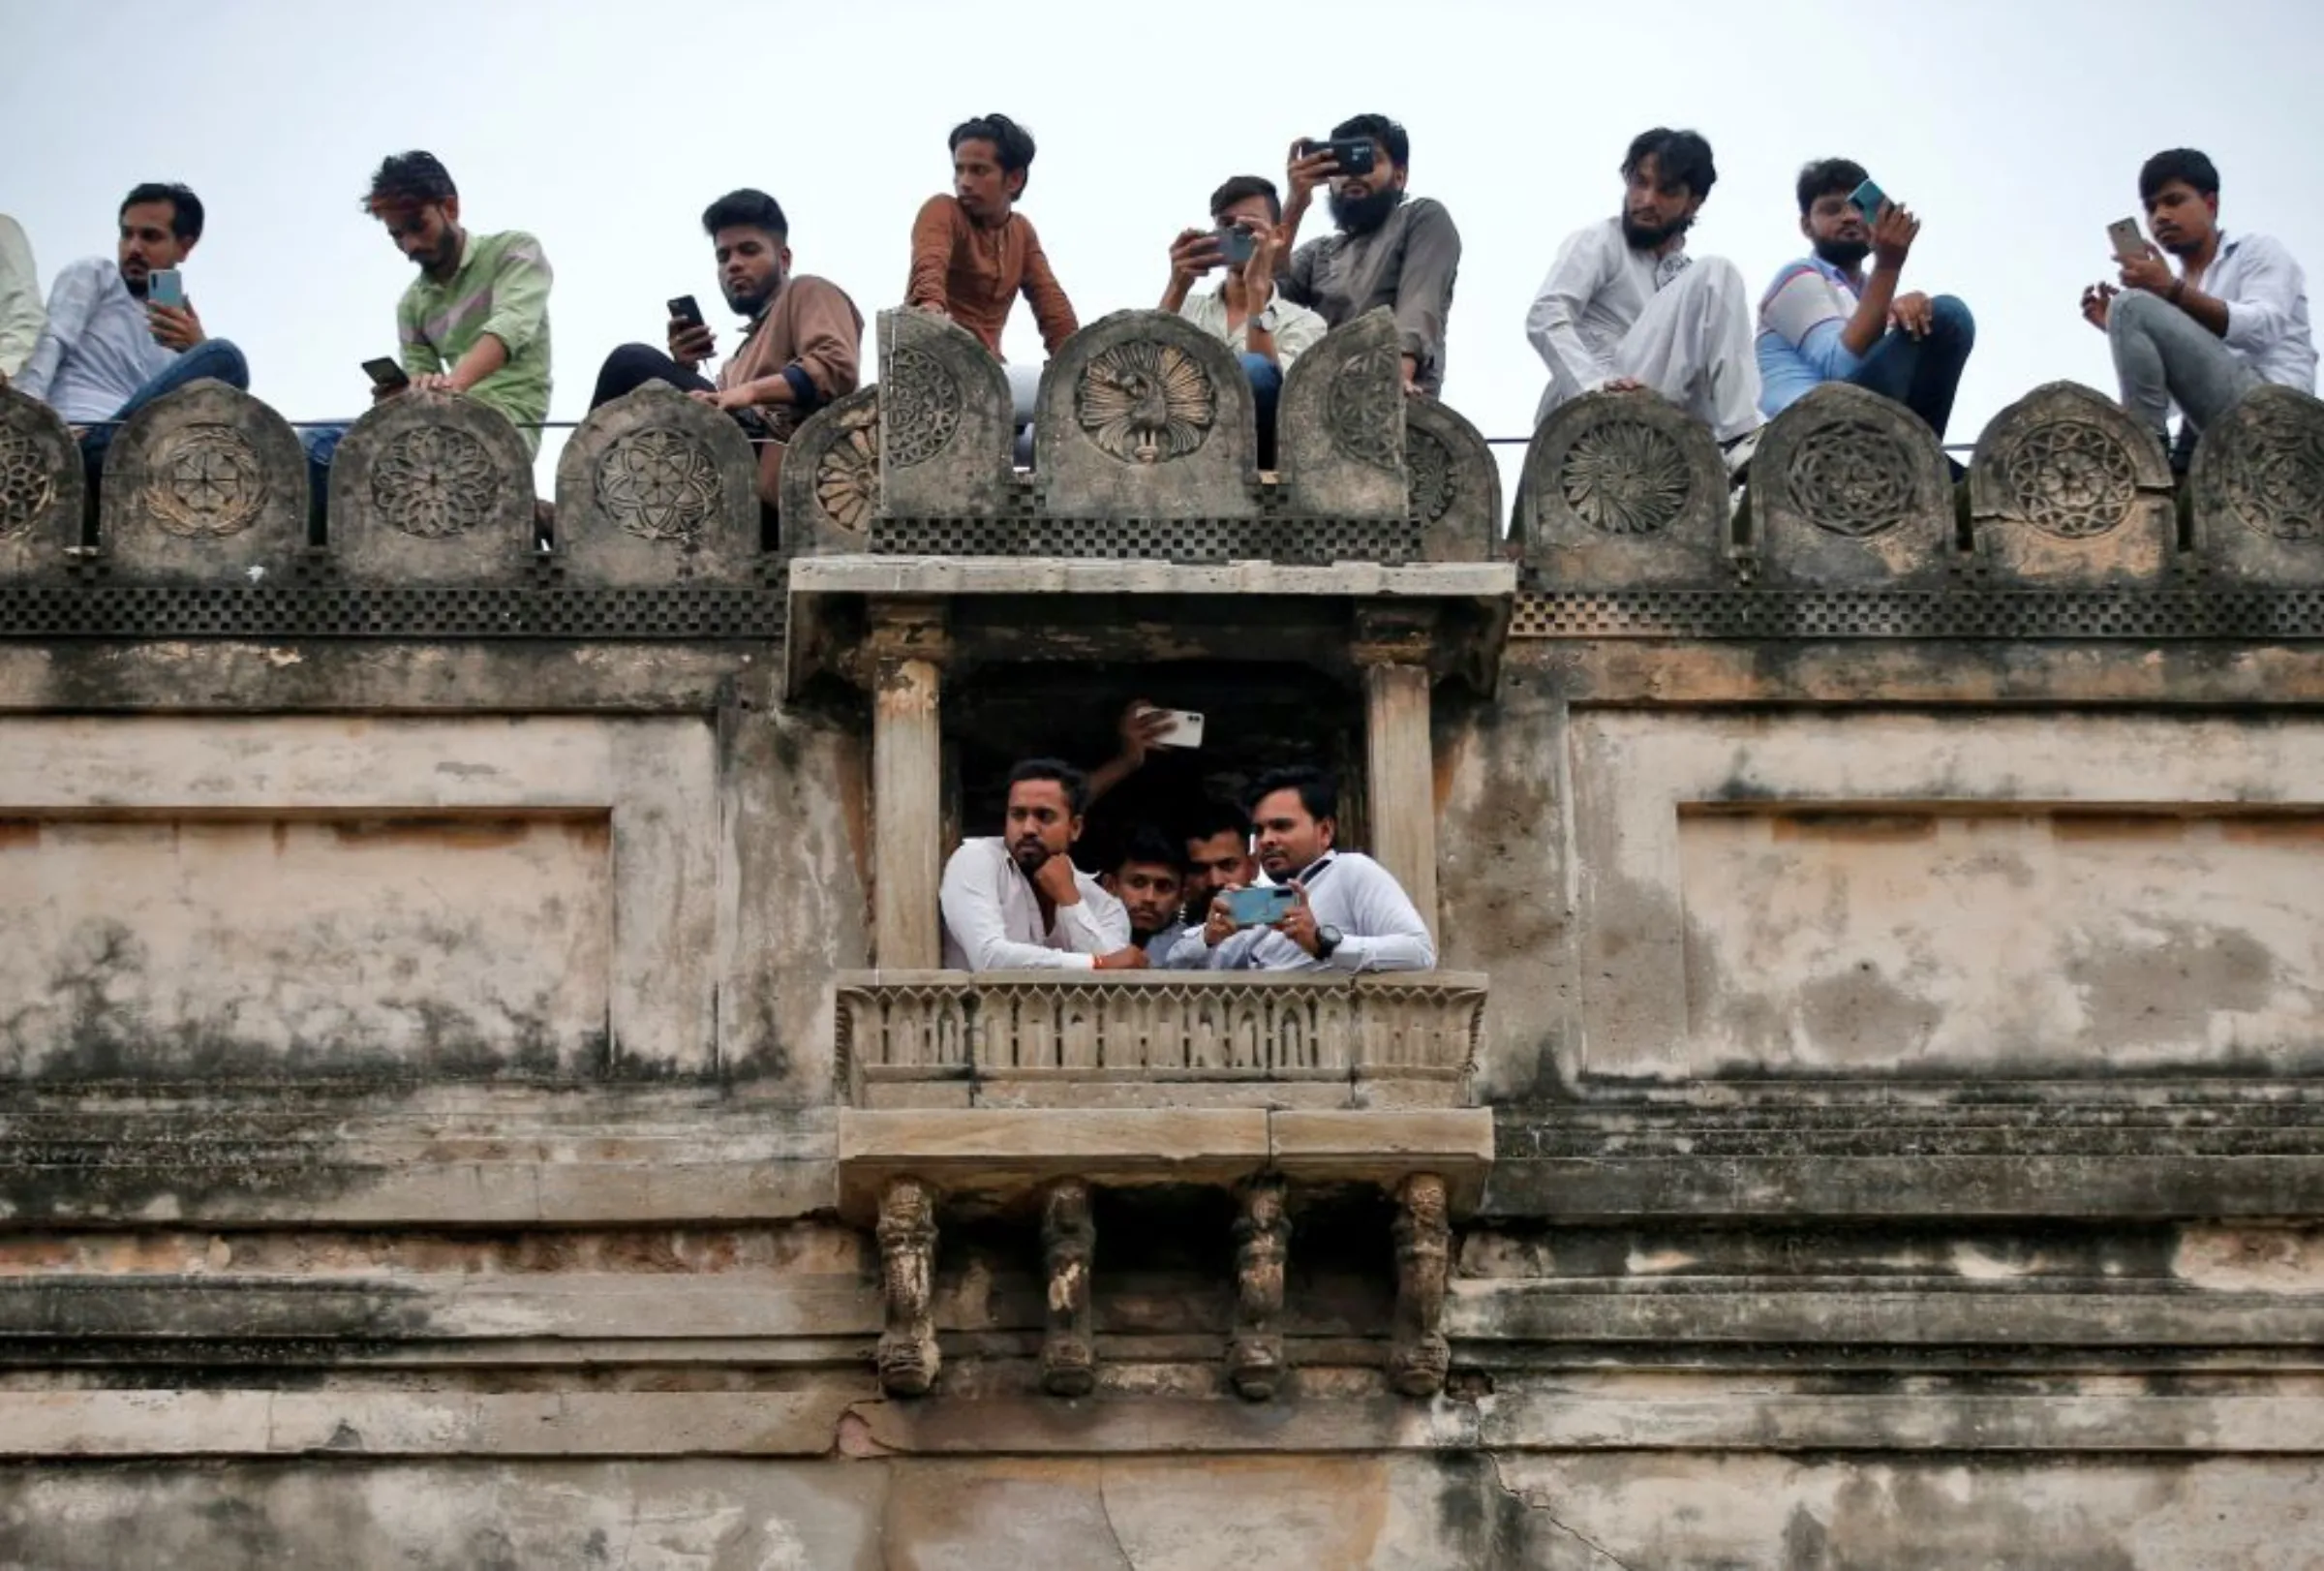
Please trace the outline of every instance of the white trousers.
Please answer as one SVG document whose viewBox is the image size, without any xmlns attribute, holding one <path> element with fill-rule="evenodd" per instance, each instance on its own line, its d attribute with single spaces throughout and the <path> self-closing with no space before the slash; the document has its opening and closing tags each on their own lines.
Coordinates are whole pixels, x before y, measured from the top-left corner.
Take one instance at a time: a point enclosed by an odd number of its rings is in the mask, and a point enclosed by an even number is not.
<svg viewBox="0 0 2324 1571">
<path fill-rule="evenodd" d="M 1725 258 L 1699 258 L 1655 294 L 1612 353 L 1613 375 L 1637 380 L 1705 423 L 1723 445 L 1753 432 L 1762 424 L 1752 303 L 1739 270 Z M 1542 403 L 1536 423 L 1557 406 L 1554 385 Z"/>
</svg>

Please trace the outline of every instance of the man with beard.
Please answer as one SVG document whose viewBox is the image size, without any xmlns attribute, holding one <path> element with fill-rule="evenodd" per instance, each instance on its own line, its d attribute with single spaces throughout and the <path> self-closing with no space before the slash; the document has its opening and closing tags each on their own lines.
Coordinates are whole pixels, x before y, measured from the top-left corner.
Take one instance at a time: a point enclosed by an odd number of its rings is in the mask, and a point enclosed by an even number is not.
<svg viewBox="0 0 2324 1571">
<path fill-rule="evenodd" d="M 593 410 L 652 381 L 688 390 L 695 399 L 734 416 L 760 447 L 759 493 L 767 507 L 775 507 L 782 454 L 797 426 L 823 404 L 857 389 L 863 319 L 845 293 L 818 276 L 791 274 L 786 216 L 772 195 L 746 188 L 723 196 L 706 209 L 701 222 L 713 244 L 722 293 L 730 310 L 747 319 L 738 350 L 721 365 L 715 385 L 695 369 L 717 354 L 716 336 L 704 322 L 675 316 L 667 323 L 667 353 L 643 344 L 626 344 L 610 354 L 600 371 L 590 406 Z"/>
<path fill-rule="evenodd" d="M 1231 802 L 1208 798 L 1197 804 L 1181 824 L 1183 851 L 1183 921 L 1168 944 L 1148 948 L 1153 964 L 1171 969 L 1205 969 L 1209 963 L 1209 950 L 1202 931 L 1214 897 L 1225 888 L 1249 886 L 1262 880 L 1250 847 L 1250 816 Z"/>
<path fill-rule="evenodd" d="M 189 297 L 173 307 L 148 298 L 152 274 L 183 265 L 203 233 L 204 209 L 197 195 L 182 184 L 144 183 L 132 190 L 119 208 L 116 257 L 78 260 L 60 270 L 50 293 L 45 324 L 14 384 L 17 391 L 46 403 L 76 431 L 90 475 L 97 476 L 118 424 L 143 406 L 198 380 L 214 379 L 246 390 L 250 378 L 243 354 L 231 342 L 209 338 Z"/>
<path fill-rule="evenodd" d="M 1131 943 L 1130 919 L 1120 901 L 1072 864 L 1068 850 L 1082 831 L 1086 787 L 1082 773 L 1057 759 L 1038 758 L 1019 763 L 1009 775 L 1004 834 L 964 840 L 948 861 L 939 885 L 945 969 L 983 970 L 1032 969 L 1145 969 L 1146 953 Z"/>
<path fill-rule="evenodd" d="M 1757 354 L 1762 382 L 1761 410 L 1771 418 L 1820 382 L 1844 381 L 1908 406 L 1942 439 L 1975 332 L 1969 308 L 1955 296 L 1897 293 L 1901 272 L 1920 226 L 1909 211 L 1883 200 L 1870 222 L 1851 197 L 1867 180 L 1865 169 L 1848 159 L 1829 159 L 1806 165 L 1796 181 L 1801 229 L 1814 254 L 1782 269 L 1760 302 Z"/>
<path fill-rule="evenodd" d="M 1694 131 L 1655 128 L 1635 139 L 1621 167 L 1627 192 L 1621 214 L 1575 232 L 1564 242 L 1527 315 L 1527 336 L 1552 374 L 1537 412 L 1537 424 L 1565 402 L 1593 391 L 1651 389 L 1707 424 L 1727 452 L 1730 474 L 1741 471 L 1761 421 L 1749 303 L 1739 271 L 1724 258 L 1689 258 L 1684 241 L 1717 178 L 1710 143 Z"/>
<path fill-rule="evenodd" d="M 1342 171 L 1332 154 L 1303 139 L 1293 144 L 1287 172 L 1290 196 L 1283 208 L 1279 247 L 1291 254 L 1289 269 L 1275 284 L 1281 299 L 1315 310 L 1333 328 L 1383 306 L 1392 311 L 1400 342 L 1402 382 L 1406 392 L 1439 396 L 1444 382 L 1446 330 L 1461 249 L 1459 234 L 1446 208 L 1432 199 L 1407 200 L 1409 139 L 1404 127 L 1384 114 L 1360 114 L 1332 128 L 1332 141 L 1368 140 L 1374 152 L 1368 171 Z M 1292 249 L 1317 185 L 1329 183 L 1329 208 L 1338 232 Z"/>
<path fill-rule="evenodd" d="M 1167 834 L 1150 824 L 1139 824 L 1125 836 L 1112 871 L 1101 878 L 1100 883 L 1122 903 L 1130 924 L 1131 941 L 1145 951 L 1150 965 L 1159 966 L 1186 930 L 1181 906 L 1185 883 L 1178 851 Z"/>
<path fill-rule="evenodd" d="M 1295 359 L 1329 330 L 1318 313 L 1277 297 L 1274 277 L 1283 251 L 1282 209 L 1275 186 L 1260 176 L 1244 175 L 1230 178 L 1210 196 L 1213 230 L 1185 229 L 1170 246 L 1171 273 L 1158 309 L 1182 316 L 1237 353 L 1254 390 L 1261 468 L 1271 468 L 1275 411 L 1284 379 Z M 1195 281 L 1215 267 L 1223 267 L 1225 275 L 1217 289 L 1193 294 Z M 1228 262 L 1223 250 L 1230 231 L 1239 231 L 1244 259 Z"/>
<path fill-rule="evenodd" d="M 2218 173 L 2209 157 L 2193 149 L 2173 149 L 2150 158 L 2139 172 L 2139 192 L 2156 247 L 2121 262 L 2120 285 L 2095 284 L 2082 293 L 2083 316 L 2109 335 L 2125 408 L 2169 447 L 2167 420 L 2174 402 L 2184 416 L 2179 444 L 2171 450 L 2174 470 L 2186 471 L 2197 437 L 2249 389 L 2268 382 L 2313 393 L 2317 368 L 2302 268 L 2278 241 L 2248 231 L 2230 237 L 2217 226 Z M 2175 275 L 2162 252 L 2178 258 L 2181 269 Z"/>
<path fill-rule="evenodd" d="M 1370 856 L 1336 849 L 1337 786 L 1330 775 L 1309 767 L 1295 767 L 1269 772 L 1254 786 L 1252 816 L 1258 832 L 1258 862 L 1273 882 L 1290 884 L 1297 901 L 1289 912 L 1270 926 L 1237 929 L 1224 897 L 1214 897 L 1199 940 L 1206 947 L 1208 970 L 1427 970 L 1436 965 L 1435 945 L 1423 920 L 1392 875 Z"/>
</svg>

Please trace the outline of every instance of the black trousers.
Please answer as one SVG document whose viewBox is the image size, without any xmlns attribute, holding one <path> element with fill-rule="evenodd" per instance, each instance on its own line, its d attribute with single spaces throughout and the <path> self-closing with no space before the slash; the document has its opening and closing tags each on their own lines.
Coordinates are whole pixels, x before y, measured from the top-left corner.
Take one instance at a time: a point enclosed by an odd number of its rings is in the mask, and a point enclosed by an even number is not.
<svg viewBox="0 0 2324 1571">
<path fill-rule="evenodd" d="M 686 390 L 716 390 L 714 383 L 677 363 L 664 351 L 643 344 L 634 343 L 621 346 L 609 354 L 600 370 L 589 407 L 594 410 L 651 382 L 659 382 Z"/>
</svg>

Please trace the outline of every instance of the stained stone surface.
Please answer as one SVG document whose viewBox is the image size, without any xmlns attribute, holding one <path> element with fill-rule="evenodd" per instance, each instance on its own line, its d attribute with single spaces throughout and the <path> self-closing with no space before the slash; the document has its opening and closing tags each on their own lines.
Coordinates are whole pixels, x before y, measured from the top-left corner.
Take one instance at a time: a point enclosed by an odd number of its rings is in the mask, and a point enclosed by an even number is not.
<svg viewBox="0 0 2324 1571">
<path fill-rule="evenodd" d="M 661 384 L 648 384 L 592 413 L 566 444 L 557 466 L 558 547 L 573 578 L 581 581 L 622 584 L 747 579 L 753 570 L 760 536 L 757 463 L 749 443 L 732 417 Z"/>
<path fill-rule="evenodd" d="M 46 406 L 9 388 L 0 388 L 0 579 L 54 573 L 66 567 L 66 549 L 80 544 L 85 495 L 84 467 L 69 428 Z"/>
<path fill-rule="evenodd" d="M 871 524 L 881 504 L 881 389 L 873 385 L 845 395 L 813 414 L 795 433 L 781 474 L 781 553 L 786 556 L 862 552 L 869 548 Z"/>
<path fill-rule="evenodd" d="M 1999 576 L 2044 584 L 2100 584 L 2155 581 L 2170 568 L 2177 553 L 2177 526 L 2170 473 L 2162 449 L 2112 399 L 2078 384 L 2061 382 L 2041 386 L 2003 411 L 1981 433 L 1971 468 L 1971 517 L 1978 565 Z"/>
<path fill-rule="evenodd" d="M 1449 405 L 1423 395 L 1405 399 L 1405 446 L 1410 512 L 1422 527 L 1424 560 L 1440 562 L 1494 561 L 1501 555 L 1503 515 L 1499 468 L 1482 433 Z"/>
<path fill-rule="evenodd" d="M 375 406 L 349 431 L 337 449 L 331 471 L 327 539 L 336 563 L 349 576 L 388 582 L 442 583 L 503 581 L 523 570 L 536 553 L 532 461 L 516 429 L 498 411 L 459 395 L 412 391 Z"/>
<path fill-rule="evenodd" d="M 1708 429 L 1650 391 L 1590 394 L 1562 406 L 1538 429 L 1528 448 L 1513 534 L 1523 543 L 1525 559 L 1551 583 L 1632 584 L 1731 582 L 1727 477 L 1723 458 Z"/>
<path fill-rule="evenodd" d="M 1391 312 L 1382 307 L 1331 331 L 1293 363 L 1278 402 L 1276 460 L 1293 513 L 1382 517 L 1402 516 L 1408 505 L 1404 395 L 1401 384 L 1399 342 Z"/>
<path fill-rule="evenodd" d="M 890 517 L 990 515 L 1009 510 L 1014 494 L 1015 418 L 1004 366 L 974 335 L 946 319 L 906 307 L 882 311 L 878 318 L 881 418 L 877 430 L 881 490 L 879 511 Z"/>
<path fill-rule="evenodd" d="M 1944 580 L 1954 553 L 1953 490 L 1940 444 L 1925 422 L 1892 400 L 1846 384 L 1824 383 L 1783 412 L 1763 429 L 1750 471 L 1753 543 L 1760 576 L 1770 582 L 1921 585 Z"/>
<path fill-rule="evenodd" d="M 203 380 L 147 406 L 121 426 L 108 449 L 100 494 L 99 537 L 107 560 L 122 577 L 151 582 L 189 579 L 214 582 L 243 576 L 251 566 L 278 570 L 297 555 L 308 538 L 309 489 L 304 452 L 290 426 L 269 407 L 222 382 Z"/>
<path fill-rule="evenodd" d="M 2324 581 L 2324 403 L 2293 389 L 2268 385 L 2244 397 L 2199 443 L 2190 477 L 2195 502 L 2196 546 L 2209 572 L 2237 581 L 2309 584 Z"/>
<path fill-rule="evenodd" d="M 1256 516 L 1255 415 L 1247 376 L 1224 344 L 1175 315 L 1130 310 L 1110 316 L 1076 332 L 1044 371 L 1037 402 L 1034 454 L 1035 485 L 1042 506 L 1053 514 L 1077 517 L 1223 518 Z"/>
</svg>

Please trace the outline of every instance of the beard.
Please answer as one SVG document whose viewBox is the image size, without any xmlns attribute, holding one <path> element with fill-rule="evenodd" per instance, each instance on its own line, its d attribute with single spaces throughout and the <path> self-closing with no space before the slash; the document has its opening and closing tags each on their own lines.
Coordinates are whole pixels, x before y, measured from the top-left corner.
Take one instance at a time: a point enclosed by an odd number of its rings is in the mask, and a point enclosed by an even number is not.
<svg viewBox="0 0 2324 1571">
<path fill-rule="evenodd" d="M 1343 231 L 1352 234 L 1362 234 L 1378 231 L 1404 200 L 1405 193 L 1401 187 L 1391 187 L 1362 198 L 1350 199 L 1334 192 L 1328 199 L 1330 212 L 1336 227 Z"/>
<path fill-rule="evenodd" d="M 1682 217 L 1663 226 L 1647 226 L 1638 224 L 1625 211 L 1621 219 L 1622 229 L 1626 244 L 1633 250 L 1652 250 L 1686 232 L 1692 227 L 1693 217 Z"/>
<path fill-rule="evenodd" d="M 784 281 L 780 274 L 769 279 L 763 288 L 754 292 L 747 290 L 738 293 L 721 290 L 729 309 L 744 319 L 755 319 L 779 292 Z"/>
<path fill-rule="evenodd" d="M 1050 858 L 1050 851 L 1036 840 L 1022 840 L 1010 843 L 1009 849 L 1012 858 L 1021 872 L 1030 878 Z"/>
<path fill-rule="evenodd" d="M 1818 239 L 1814 245 L 1815 254 L 1822 261 L 1835 267 L 1851 272 L 1861 265 L 1871 252 L 1870 242 L 1858 240 Z"/>
</svg>

